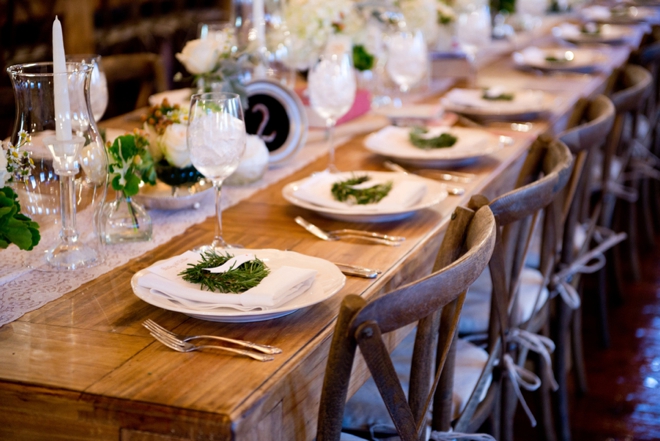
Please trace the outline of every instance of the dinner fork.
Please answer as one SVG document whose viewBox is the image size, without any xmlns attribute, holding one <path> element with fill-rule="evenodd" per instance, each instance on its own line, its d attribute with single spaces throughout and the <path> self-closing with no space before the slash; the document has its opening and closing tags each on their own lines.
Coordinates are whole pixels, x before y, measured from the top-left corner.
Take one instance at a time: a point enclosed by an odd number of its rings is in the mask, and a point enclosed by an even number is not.
<svg viewBox="0 0 660 441">
<path fill-rule="evenodd" d="M 165 334 L 183 342 L 189 342 L 190 340 L 201 339 L 210 339 L 222 341 L 246 347 L 267 354 L 278 354 L 283 351 L 279 348 L 268 345 L 260 344 L 247 341 L 218 336 L 208 335 L 195 335 L 189 336 L 177 334 L 163 327 L 150 319 L 148 319 L 143 322 L 143 326 L 153 333 L 161 334 Z"/>
<path fill-rule="evenodd" d="M 209 349 L 219 350 L 249 357 L 259 361 L 271 361 L 275 358 L 271 355 L 267 355 L 245 350 L 213 345 L 199 345 L 183 341 L 175 338 L 167 334 L 158 334 L 151 332 L 151 334 L 154 338 L 167 347 L 176 351 L 185 353 L 188 352 L 199 351 Z"/>
<path fill-rule="evenodd" d="M 300 216 L 296 216 L 295 222 L 320 239 L 328 241 L 336 241 L 345 238 L 359 239 L 364 241 L 391 246 L 399 246 L 403 240 L 404 242 L 406 237 L 397 236 L 393 236 L 372 232 L 357 230 L 345 229 L 329 231 L 324 230 L 317 226 L 309 222 Z"/>
<path fill-rule="evenodd" d="M 394 163 L 390 161 L 386 161 L 384 164 L 385 167 L 393 171 L 396 171 L 402 173 L 411 174 L 411 172 L 406 169 L 398 164 Z M 458 196 L 465 194 L 465 189 L 462 187 L 454 186 L 450 186 L 445 183 L 445 189 L 448 194 Z"/>
</svg>

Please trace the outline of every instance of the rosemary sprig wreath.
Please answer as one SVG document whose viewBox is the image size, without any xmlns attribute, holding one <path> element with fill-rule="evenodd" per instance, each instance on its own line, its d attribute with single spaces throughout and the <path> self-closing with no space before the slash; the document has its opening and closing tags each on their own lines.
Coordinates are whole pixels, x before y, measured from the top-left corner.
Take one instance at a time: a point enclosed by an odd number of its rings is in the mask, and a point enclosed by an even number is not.
<svg viewBox="0 0 660 441">
<path fill-rule="evenodd" d="M 410 130 L 409 139 L 412 145 L 425 150 L 437 148 L 447 148 L 453 146 L 457 141 L 457 137 L 447 133 L 443 133 L 435 137 L 425 137 L 424 135 L 428 133 L 428 130 L 420 127 L 414 127 Z"/>
<path fill-rule="evenodd" d="M 337 182 L 332 185 L 331 192 L 335 199 L 341 202 L 347 202 L 362 205 L 377 203 L 389 194 L 393 184 L 389 181 L 383 184 L 377 184 L 369 188 L 357 189 L 352 187 L 368 181 L 372 178 L 366 174 L 362 176 L 355 176 L 344 181 Z"/>
<path fill-rule="evenodd" d="M 204 268 L 214 268 L 222 265 L 235 256 L 229 254 L 223 255 L 218 254 L 214 251 L 210 251 L 201 254 L 202 260 L 195 264 L 188 264 L 189 268 L 178 274 L 186 281 L 200 285 L 201 290 L 206 290 L 215 292 L 240 294 L 256 286 L 270 273 L 270 269 L 266 266 L 264 262 L 257 258 L 253 260 L 246 262 L 223 273 L 211 273 Z"/>
</svg>

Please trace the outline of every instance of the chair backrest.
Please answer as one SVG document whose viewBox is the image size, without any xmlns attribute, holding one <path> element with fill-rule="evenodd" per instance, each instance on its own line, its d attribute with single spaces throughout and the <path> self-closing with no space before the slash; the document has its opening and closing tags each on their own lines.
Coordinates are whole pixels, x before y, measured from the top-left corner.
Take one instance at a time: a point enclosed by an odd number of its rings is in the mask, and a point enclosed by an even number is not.
<svg viewBox="0 0 660 441">
<path fill-rule="evenodd" d="M 594 204 L 594 209 L 590 211 L 591 201 L 591 188 L 596 184 L 592 181 L 593 175 L 591 170 L 595 155 L 605 146 L 605 141 L 613 126 L 616 111 L 612 102 L 605 95 L 599 95 L 589 102 L 574 118 L 576 125 L 559 135 L 559 139 L 567 145 L 574 157 L 573 169 L 568 183 L 563 193 L 561 212 L 561 223 L 563 227 L 560 262 L 567 264 L 573 260 L 574 245 L 573 240 L 578 223 L 588 222 L 589 226 L 587 233 L 587 245 L 595 227 L 599 214 L 601 203 Z"/>
<path fill-rule="evenodd" d="M 149 53 L 136 53 L 134 54 L 110 55 L 102 57 L 102 67 L 105 73 L 108 84 L 109 96 L 113 97 L 109 104 L 115 108 L 109 107 L 105 117 L 110 117 L 125 113 L 148 105 L 149 95 L 166 90 L 166 82 L 163 63 L 160 55 Z"/>
<path fill-rule="evenodd" d="M 617 73 L 613 91 L 608 95 L 616 110 L 616 115 L 613 127 L 607 140 L 603 153 L 601 180 L 601 186 L 606 191 L 611 178 L 612 162 L 618 157 L 624 170 L 632 153 L 632 145 L 630 141 L 637 133 L 637 118 L 644 111 L 646 100 L 652 92 L 653 80 L 651 74 L 645 69 L 639 66 L 629 64 Z M 626 118 L 630 119 L 629 137 L 624 136 L 624 129 Z M 604 213 L 603 218 L 609 217 Z M 604 218 L 603 223 L 608 224 Z"/>
<path fill-rule="evenodd" d="M 448 351 L 455 334 L 463 298 L 468 287 L 479 275 L 487 265 L 495 243 L 495 220 L 490 209 L 486 206 L 476 212 L 459 207 L 452 217 L 436 260 L 436 266 L 442 267 L 423 279 L 399 288 L 369 303 L 359 296 L 349 295 L 343 301 L 335 329 L 325 375 L 319 412 L 317 441 L 339 440 L 342 420 L 350 376 L 357 346 L 358 345 L 401 439 L 405 441 L 417 441 L 425 424 L 425 419 L 435 388 L 429 384 L 434 361 L 432 356 L 419 356 L 417 340 L 413 354 L 412 372 L 419 370 L 425 373 L 417 376 L 428 381 L 411 382 L 409 391 L 410 401 L 406 397 L 395 371 L 382 335 L 419 321 L 429 321 L 441 309 L 452 302 L 458 302 L 449 331 L 442 338 L 446 349 L 440 355 L 434 378 L 436 385 Z"/>
<path fill-rule="evenodd" d="M 515 305 L 518 284 L 537 220 L 545 208 L 550 206 L 567 183 L 571 174 L 572 156 L 567 146 L 562 142 L 542 134 L 531 146 L 513 190 L 491 201 L 480 195 L 474 196 L 468 206 L 475 209 L 488 204 L 496 218 L 498 230 L 496 246 L 489 266 L 493 287 L 489 335 L 489 348 L 494 348 L 500 336 L 504 341 L 504 335 L 509 327 L 518 323 L 511 323 L 511 312 Z M 543 246 L 541 252 L 541 271 L 545 276 L 551 270 L 550 255 L 556 250 L 551 246 Z M 556 219 L 557 214 L 546 212 L 546 216 Z M 544 238 L 543 244 L 551 244 L 551 240 Z"/>
</svg>

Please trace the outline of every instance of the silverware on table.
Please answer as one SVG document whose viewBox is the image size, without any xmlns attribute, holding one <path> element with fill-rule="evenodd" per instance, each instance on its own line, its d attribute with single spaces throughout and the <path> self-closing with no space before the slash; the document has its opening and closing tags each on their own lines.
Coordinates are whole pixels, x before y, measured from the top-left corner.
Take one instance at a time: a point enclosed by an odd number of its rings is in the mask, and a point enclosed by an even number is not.
<svg viewBox="0 0 660 441">
<path fill-rule="evenodd" d="M 419 171 L 423 170 L 425 174 L 432 176 L 436 179 L 453 182 L 464 183 L 471 183 L 476 177 L 476 175 L 469 173 L 431 169 L 420 169 Z M 408 171 L 398 164 L 388 160 L 383 163 L 385 167 L 391 170 L 408 173 Z"/>
<path fill-rule="evenodd" d="M 370 279 L 375 278 L 383 272 L 379 270 L 367 268 L 343 263 L 333 262 L 342 272 L 343 274 L 353 276 L 361 277 Z"/>
<path fill-rule="evenodd" d="M 278 354 L 282 352 L 281 349 L 269 345 L 259 344 L 247 341 L 212 335 L 195 335 L 189 336 L 177 334 L 163 327 L 150 319 L 148 319 L 143 322 L 143 326 L 153 333 L 164 335 L 168 335 L 183 342 L 189 342 L 190 340 L 201 339 L 208 339 L 222 341 L 246 347 L 267 354 Z"/>
<path fill-rule="evenodd" d="M 328 241 L 335 241 L 343 239 L 356 239 L 378 244 L 393 246 L 399 246 L 401 242 L 405 240 L 405 237 L 393 236 L 372 232 L 357 230 L 345 229 L 329 231 L 326 231 L 298 216 L 297 215 L 295 222 L 320 239 Z"/>
<path fill-rule="evenodd" d="M 399 165 L 390 161 L 385 161 L 384 166 L 390 170 L 408 174 L 411 174 L 411 172 Z M 465 194 L 465 189 L 462 187 L 454 186 L 450 186 L 445 183 L 445 189 L 450 195 L 454 195 L 459 196 Z"/>
<path fill-rule="evenodd" d="M 231 353 L 246 356 L 259 361 L 271 361 L 275 358 L 271 355 L 263 354 L 246 350 L 214 345 L 199 345 L 179 340 L 168 334 L 164 334 L 151 332 L 152 336 L 161 343 L 169 348 L 179 352 L 189 352 L 205 350 L 217 350 Z"/>
</svg>

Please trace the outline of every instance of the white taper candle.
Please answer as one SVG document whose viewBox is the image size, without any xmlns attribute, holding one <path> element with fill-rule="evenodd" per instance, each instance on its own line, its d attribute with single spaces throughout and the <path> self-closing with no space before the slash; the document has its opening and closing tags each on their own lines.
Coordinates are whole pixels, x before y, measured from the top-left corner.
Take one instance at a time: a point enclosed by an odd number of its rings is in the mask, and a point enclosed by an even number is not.
<svg viewBox="0 0 660 441">
<path fill-rule="evenodd" d="M 256 40 L 260 49 L 266 46 L 265 26 L 265 13 L 264 0 L 253 0 L 252 6 L 252 16 L 256 33 Z"/>
<path fill-rule="evenodd" d="M 60 141 L 72 140 L 70 105 L 67 80 L 67 73 L 62 30 L 61 24 L 57 17 L 54 20 L 52 31 L 53 41 L 53 62 L 54 84 L 54 100 L 56 124 L 56 139 Z"/>
</svg>

